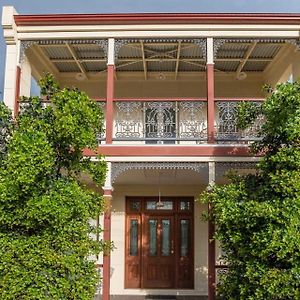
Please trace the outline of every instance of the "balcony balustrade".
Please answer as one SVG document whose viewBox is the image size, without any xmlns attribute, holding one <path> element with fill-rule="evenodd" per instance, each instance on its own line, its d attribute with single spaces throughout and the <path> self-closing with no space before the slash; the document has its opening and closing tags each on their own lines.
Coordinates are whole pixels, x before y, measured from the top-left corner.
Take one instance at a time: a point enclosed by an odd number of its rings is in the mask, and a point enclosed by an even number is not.
<svg viewBox="0 0 300 300">
<path fill-rule="evenodd" d="M 207 138 L 207 110 L 205 101 L 145 101 L 141 102 L 129 101 L 121 101 L 115 103 L 114 112 L 115 110 L 114 121 L 114 141 L 139 141 L 148 144 L 172 144 L 191 141 L 196 142 L 204 142 Z"/>
<path fill-rule="evenodd" d="M 114 101 L 113 143 L 148 144 L 202 144 L 207 143 L 207 103 L 204 99 L 194 100 L 185 100 L 179 101 L 133 101 Z M 236 100 L 224 99 L 215 101 L 215 142 L 220 144 L 239 143 L 247 144 L 260 139 L 258 133 L 263 123 L 262 118 L 258 118 L 253 125 L 245 130 L 238 129 L 237 122 L 237 116 L 238 104 L 244 100 Z M 253 100 L 250 101 L 259 107 L 262 102 Z M 98 102 L 101 106 L 105 114 L 105 102 Z M 101 134 L 101 140 L 105 140 L 105 134 Z"/>
<path fill-rule="evenodd" d="M 204 99 L 185 99 L 173 101 L 159 100 L 133 100 L 124 100 L 114 101 L 113 130 L 113 143 L 120 144 L 179 144 L 183 145 L 194 144 L 203 144 L 207 143 L 207 101 Z M 234 144 L 238 143 L 247 144 L 260 139 L 258 135 L 264 121 L 260 116 L 251 127 L 244 130 L 239 130 L 237 122 L 238 104 L 245 100 L 250 101 L 257 106 L 261 105 L 262 101 L 253 99 L 224 99 L 220 100 L 218 98 L 215 102 L 215 143 L 224 144 Z M 104 117 L 106 117 L 106 102 L 101 100 L 97 100 L 98 104 L 104 112 Z M 104 124 L 104 132 L 98 135 L 99 144 L 105 143 L 105 121 Z M 28 104 L 26 102 L 20 102 L 20 111 Z M 44 106 L 49 105 L 45 100 Z"/>
</svg>

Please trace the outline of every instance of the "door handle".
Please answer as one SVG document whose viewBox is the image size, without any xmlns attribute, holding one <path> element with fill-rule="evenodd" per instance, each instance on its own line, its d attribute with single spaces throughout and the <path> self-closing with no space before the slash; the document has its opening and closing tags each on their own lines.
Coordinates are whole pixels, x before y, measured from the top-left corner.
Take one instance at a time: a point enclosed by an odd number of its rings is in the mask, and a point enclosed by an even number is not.
<svg viewBox="0 0 300 300">
<path fill-rule="evenodd" d="M 174 254 L 174 242 L 172 239 L 171 244 L 171 254 Z"/>
</svg>

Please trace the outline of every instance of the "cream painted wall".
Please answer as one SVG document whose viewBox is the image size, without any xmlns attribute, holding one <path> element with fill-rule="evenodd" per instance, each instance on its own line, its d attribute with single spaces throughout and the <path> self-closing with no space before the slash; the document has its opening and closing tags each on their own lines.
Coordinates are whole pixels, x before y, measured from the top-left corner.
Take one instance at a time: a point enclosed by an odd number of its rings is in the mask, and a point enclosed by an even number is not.
<svg viewBox="0 0 300 300">
<path fill-rule="evenodd" d="M 201 220 L 201 213 L 206 210 L 205 205 L 199 203 L 195 203 L 194 218 L 195 258 L 195 290 L 163 290 L 125 289 L 124 286 L 125 266 L 124 262 L 125 246 L 125 196 L 139 196 L 143 195 L 152 196 L 158 195 L 156 189 L 150 186 L 116 186 L 114 188 L 112 204 L 112 234 L 111 238 L 116 248 L 111 255 L 111 295 L 141 295 L 150 294 L 185 295 L 207 295 L 207 223 Z M 174 196 L 191 196 L 198 197 L 203 187 L 189 186 L 162 186 L 161 191 L 163 195 Z"/>
<path fill-rule="evenodd" d="M 300 51 L 297 51 L 295 52 L 294 53 L 292 66 L 292 70 L 293 80 L 295 81 L 299 81 L 300 79 Z"/>
<path fill-rule="evenodd" d="M 6 60 L 5 71 L 4 88 L 3 99 L 6 105 L 13 111 L 16 94 L 16 81 L 17 63 L 18 49 L 17 45 L 13 44 L 14 45 L 7 45 L 6 48 Z"/>
<path fill-rule="evenodd" d="M 282 49 L 286 51 L 283 53 L 278 53 L 278 55 L 274 60 L 266 69 L 264 72 L 263 76 L 264 80 L 265 83 L 270 85 L 273 87 L 280 83 L 286 82 L 289 78 L 293 71 L 293 65 L 297 62 L 297 58 L 295 56 L 295 47 L 291 45 L 290 45 L 286 47 L 288 48 L 286 49 Z"/>
<path fill-rule="evenodd" d="M 170 97 L 177 98 L 206 98 L 206 82 L 203 74 L 199 74 L 199 79 L 195 76 L 188 79 L 186 78 L 179 80 L 144 80 L 131 78 L 125 79 L 115 80 L 115 98 L 166 98 Z M 239 97 L 260 98 L 264 96 L 261 90 L 264 83 L 262 76 L 256 73 L 249 73 L 247 79 L 240 81 L 235 78 L 235 74 L 218 74 L 216 71 L 215 80 L 215 97 Z M 106 98 L 106 84 L 105 79 L 86 81 L 78 81 L 70 79 L 61 79 L 61 84 L 64 86 L 75 86 L 84 91 L 92 98 Z"/>
</svg>

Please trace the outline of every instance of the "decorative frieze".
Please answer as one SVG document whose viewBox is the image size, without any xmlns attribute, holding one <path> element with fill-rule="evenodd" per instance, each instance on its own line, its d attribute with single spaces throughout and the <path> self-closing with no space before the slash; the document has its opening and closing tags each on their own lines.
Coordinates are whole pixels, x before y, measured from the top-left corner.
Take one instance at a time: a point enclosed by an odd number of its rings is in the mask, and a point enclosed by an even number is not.
<svg viewBox="0 0 300 300">
<path fill-rule="evenodd" d="M 26 50 L 28 49 L 34 45 L 58 45 L 71 44 L 75 45 L 86 44 L 94 44 L 99 45 L 102 49 L 106 58 L 107 58 L 108 46 L 108 40 L 106 39 L 94 40 L 76 39 L 78 40 L 71 39 L 69 40 L 63 39 L 59 40 L 21 40 L 20 47 L 20 54 L 19 61 L 21 64 L 24 60 Z"/>
<path fill-rule="evenodd" d="M 124 46 L 133 43 L 141 43 L 139 42 L 148 43 L 160 43 L 164 44 L 169 43 L 179 43 L 177 42 L 186 43 L 193 43 L 199 47 L 202 53 L 203 58 L 206 60 L 206 40 L 205 38 L 193 39 L 184 39 L 164 38 L 147 38 L 143 39 L 116 39 L 115 42 L 115 59 L 117 60 L 119 56 L 120 49 Z"/>
<path fill-rule="evenodd" d="M 207 168 L 208 164 L 204 162 L 113 162 L 112 165 L 111 178 L 111 182 L 114 183 L 119 175 L 129 170 L 156 170 L 168 170 L 172 169 L 179 170 L 190 170 L 202 174 L 203 170 Z"/>
<path fill-rule="evenodd" d="M 274 43 L 272 44 L 279 43 L 288 43 L 293 45 L 298 49 L 296 50 L 300 50 L 300 43 L 299 39 L 283 38 L 229 38 L 225 39 L 221 38 L 215 38 L 213 41 L 214 46 L 213 44 L 214 59 L 216 59 L 217 58 L 219 49 L 225 44 L 228 43 L 255 43 L 253 42 L 262 43 Z"/>
<path fill-rule="evenodd" d="M 202 53 L 202 55 L 205 61 L 206 61 L 207 57 L 207 43 L 205 38 L 200 38 L 202 39 L 191 39 L 190 41 L 198 46 L 199 46 L 200 49 Z"/>
<path fill-rule="evenodd" d="M 38 44 L 39 44 L 39 41 L 21 41 L 20 46 L 20 51 L 19 62 L 20 64 L 24 62 L 25 58 L 25 54 L 26 50 L 32 47 L 33 45 Z"/>
</svg>

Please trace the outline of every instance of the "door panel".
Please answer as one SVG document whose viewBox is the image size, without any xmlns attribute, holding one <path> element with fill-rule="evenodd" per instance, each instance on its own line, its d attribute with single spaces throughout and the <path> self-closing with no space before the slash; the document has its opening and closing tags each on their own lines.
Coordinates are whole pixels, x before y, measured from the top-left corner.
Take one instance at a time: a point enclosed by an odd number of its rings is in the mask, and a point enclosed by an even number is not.
<svg viewBox="0 0 300 300">
<path fill-rule="evenodd" d="M 178 241 L 178 245 L 179 251 L 178 255 L 179 259 L 178 260 L 178 266 L 180 270 L 178 273 L 178 288 L 193 288 L 193 259 L 192 238 L 193 240 L 192 231 L 192 217 L 184 216 L 186 217 L 179 217 L 178 222 L 179 227 L 178 238 L 177 236 Z"/>
<path fill-rule="evenodd" d="M 126 242 L 127 240 L 126 247 L 126 268 L 125 266 L 126 272 L 126 286 L 132 288 L 139 288 L 141 285 L 141 246 L 140 248 L 141 242 L 141 227 L 140 216 L 133 215 L 127 217 L 127 234 L 126 232 L 127 237 Z"/>
<path fill-rule="evenodd" d="M 170 288 L 174 287 L 174 265 L 175 261 L 174 252 L 171 248 L 171 246 L 174 242 L 174 216 L 145 216 L 144 230 L 145 236 L 144 265 L 144 272 L 143 286 L 146 288 Z"/>
</svg>

